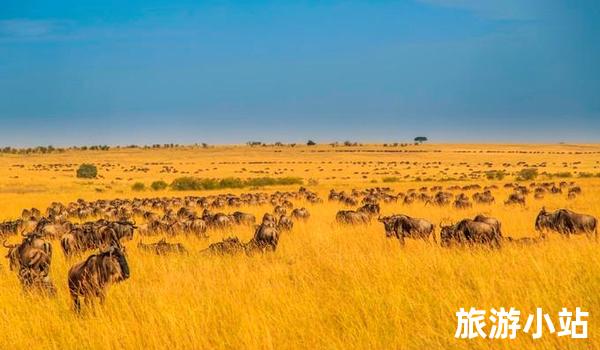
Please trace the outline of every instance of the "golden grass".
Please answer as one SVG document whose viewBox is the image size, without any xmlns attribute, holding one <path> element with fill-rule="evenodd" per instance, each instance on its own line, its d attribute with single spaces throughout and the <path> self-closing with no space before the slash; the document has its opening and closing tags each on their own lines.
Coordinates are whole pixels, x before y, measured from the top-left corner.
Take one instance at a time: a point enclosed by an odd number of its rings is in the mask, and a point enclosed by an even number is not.
<svg viewBox="0 0 600 350">
<path fill-rule="evenodd" d="M 530 247 L 504 247 L 500 252 L 480 249 L 442 249 L 423 242 L 409 241 L 403 249 L 396 240 L 387 240 L 379 223 L 364 227 L 341 227 L 333 222 L 338 203 L 316 204 L 296 203 L 307 207 L 313 217 L 282 236 L 277 253 L 262 256 L 198 257 L 198 251 L 232 233 L 247 241 L 252 233 L 250 228 L 237 228 L 232 232 L 212 232 L 209 241 L 181 235 L 169 240 L 182 242 L 191 252 L 190 256 L 159 257 L 136 250 L 137 237 L 127 245 L 132 278 L 111 288 L 106 304 L 86 311 L 79 317 L 72 312 L 66 284 L 68 268 L 81 258 L 66 261 L 56 241 L 51 275 L 58 288 L 57 298 L 49 299 L 23 294 L 16 277 L 3 262 L 0 271 L 0 349 L 98 349 L 113 348 L 136 349 L 248 348 L 407 349 L 486 349 L 490 348 L 523 349 L 599 349 L 597 313 L 600 309 L 600 259 L 597 245 L 580 236 L 565 240 L 553 235 L 546 244 Z M 453 153 L 458 149 L 538 150 L 542 152 L 599 151 L 599 146 L 428 145 L 424 149 L 442 149 L 434 153 L 320 153 L 306 147 L 290 150 L 230 148 L 175 150 L 124 150 L 104 152 L 78 152 L 41 156 L 1 156 L 0 217 L 16 217 L 24 207 L 44 207 L 53 201 L 69 202 L 80 197 L 87 199 L 144 196 L 176 196 L 189 194 L 168 191 L 132 193 L 129 186 L 136 181 L 171 180 L 185 172 L 206 169 L 195 176 L 266 176 L 249 171 L 284 169 L 280 175 L 318 179 L 320 184 L 313 187 L 324 199 L 329 188 L 375 187 L 370 181 L 386 175 L 376 175 L 377 161 L 406 160 L 419 163 L 401 171 L 413 175 L 423 171 L 433 175 L 440 169 L 423 168 L 427 162 L 440 161 L 457 173 L 466 171 L 465 161 L 474 169 L 485 169 L 484 162 L 491 161 L 498 170 L 503 162 L 548 162 L 548 171 L 563 171 L 562 162 L 569 162 L 570 171 L 598 171 L 598 154 L 538 154 L 504 153 L 500 155 Z M 521 332 L 516 340 L 454 340 L 455 313 L 460 307 L 488 309 L 492 307 L 517 307 L 526 315 L 539 306 L 551 314 L 557 326 L 556 313 L 563 307 L 580 307 L 590 312 L 588 340 L 563 339 L 547 333 L 538 341 Z M 396 204 L 383 205 L 383 213 L 401 213 L 426 218 L 436 223 L 445 218 L 457 219 L 485 212 L 501 219 L 505 236 L 534 236 L 533 221 L 542 204 L 550 208 L 566 207 L 600 217 L 600 179 L 575 179 L 585 193 L 574 201 L 567 201 L 565 194 L 536 201 L 529 197 L 527 207 L 504 207 L 505 189 L 494 191 L 498 204 L 465 210 Z M 28 170 L 31 164 L 78 163 L 119 163 L 125 167 L 156 162 L 171 162 L 180 172 L 176 174 L 160 173 L 161 166 L 150 166 L 147 173 L 112 170 L 103 179 L 90 181 L 75 180 L 73 173 Z M 406 182 L 386 184 L 399 191 L 435 183 Z M 217 164 L 221 162 L 249 162 L 260 161 L 291 162 L 284 164 Z M 494 182 L 481 179 L 463 182 L 443 182 L 443 186 L 472 183 L 489 184 Z M 240 208 L 260 216 L 271 206 Z M 384 149 L 378 146 L 364 146 L 362 149 Z M 13 164 L 25 164 L 25 168 L 14 169 Z M 361 160 L 367 165 L 344 163 Z M 370 172 L 365 180 L 360 172 Z M 159 238 L 143 238 L 145 243 Z"/>
</svg>

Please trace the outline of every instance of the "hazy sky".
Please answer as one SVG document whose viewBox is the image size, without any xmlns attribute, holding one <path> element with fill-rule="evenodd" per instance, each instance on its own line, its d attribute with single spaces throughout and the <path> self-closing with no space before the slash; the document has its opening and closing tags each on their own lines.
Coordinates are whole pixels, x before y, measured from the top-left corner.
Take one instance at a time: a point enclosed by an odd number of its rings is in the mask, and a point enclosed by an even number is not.
<svg viewBox="0 0 600 350">
<path fill-rule="evenodd" d="M 549 0 L 298 1 L 84 0 L 0 0 L 0 145 L 42 145 L 160 143 L 240 143 L 248 140 L 281 141 L 321 140 L 404 141 L 422 134 L 434 141 L 600 141 L 600 1 Z"/>
</svg>

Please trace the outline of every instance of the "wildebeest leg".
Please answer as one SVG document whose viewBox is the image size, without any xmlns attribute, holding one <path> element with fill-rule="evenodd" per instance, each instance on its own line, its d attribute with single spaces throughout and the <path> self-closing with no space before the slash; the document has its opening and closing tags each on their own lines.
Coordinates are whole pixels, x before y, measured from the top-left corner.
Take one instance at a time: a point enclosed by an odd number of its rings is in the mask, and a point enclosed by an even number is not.
<svg viewBox="0 0 600 350">
<path fill-rule="evenodd" d="M 400 234 L 396 237 L 398 237 L 399 242 L 401 246 L 405 246 L 405 238 L 403 234 Z"/>
<path fill-rule="evenodd" d="M 73 300 L 74 308 L 74 309 L 78 314 L 81 310 L 81 304 L 78 295 L 72 293 L 71 296 Z"/>
</svg>

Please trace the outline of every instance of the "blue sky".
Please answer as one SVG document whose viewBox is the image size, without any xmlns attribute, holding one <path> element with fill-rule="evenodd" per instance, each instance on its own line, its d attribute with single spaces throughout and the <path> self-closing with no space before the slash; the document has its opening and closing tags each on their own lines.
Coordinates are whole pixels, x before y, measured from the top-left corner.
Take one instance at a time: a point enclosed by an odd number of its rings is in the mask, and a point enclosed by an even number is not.
<svg viewBox="0 0 600 350">
<path fill-rule="evenodd" d="M 131 1 L 91 0 L 1 0 L 0 5 L 0 145 L 143 144 L 173 142 L 241 143 L 248 140 L 285 141 L 321 140 L 404 141 L 422 134 L 437 142 L 521 142 L 600 142 L 600 1 L 519 0 L 323 1 L 239 1 L 137 0 Z"/>
</svg>

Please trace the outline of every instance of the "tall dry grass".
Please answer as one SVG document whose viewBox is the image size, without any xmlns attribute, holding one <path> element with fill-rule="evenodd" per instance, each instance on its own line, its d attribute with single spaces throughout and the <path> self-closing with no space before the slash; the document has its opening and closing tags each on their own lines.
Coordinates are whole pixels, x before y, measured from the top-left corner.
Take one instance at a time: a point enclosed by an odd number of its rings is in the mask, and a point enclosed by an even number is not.
<svg viewBox="0 0 600 350">
<path fill-rule="evenodd" d="M 277 252 L 263 256 L 201 257 L 196 253 L 211 243 L 233 234 L 248 241 L 252 228 L 237 228 L 229 232 L 212 232 L 209 241 L 181 235 L 168 239 L 182 242 L 192 253 L 188 256 L 159 257 L 136 250 L 137 237 L 127 245 L 132 278 L 123 283 L 112 287 L 105 305 L 85 309 L 80 317 L 72 312 L 66 284 L 68 267 L 85 257 L 66 260 L 54 242 L 55 253 L 52 265 L 52 277 L 58 288 L 58 296 L 52 299 L 23 294 L 16 278 L 4 262 L 0 268 L 0 349 L 100 349 L 113 348 L 136 349 L 189 349 L 204 348 L 227 349 L 253 348 L 402 349 L 516 349 L 590 349 L 599 347 L 597 314 L 600 310 L 600 266 L 599 245 L 579 236 L 568 240 L 552 235 L 549 241 L 538 246 L 524 247 L 507 246 L 497 251 L 481 249 L 443 249 L 428 243 L 409 240 L 404 248 L 397 241 L 385 238 L 382 226 L 375 222 L 367 227 L 343 227 L 334 223 L 335 212 L 341 207 L 336 203 L 311 204 L 298 202 L 313 214 L 307 223 L 297 223 L 293 231 L 283 234 Z M 529 334 L 519 333 L 517 340 L 454 340 L 456 324 L 455 313 L 461 306 L 485 309 L 516 306 L 525 316 L 539 306 L 550 313 L 556 326 L 556 313 L 563 307 L 574 308 L 578 305 L 590 312 L 588 340 L 563 339 L 547 333 L 539 340 L 533 340 Z M 584 194 L 574 201 L 566 201 L 566 194 L 535 201 L 530 197 L 526 208 L 506 207 L 501 203 L 508 193 L 503 189 L 494 191 L 499 203 L 466 210 L 395 204 L 383 205 L 384 214 L 400 212 L 428 219 L 435 223 L 486 213 L 502 219 L 504 234 L 518 237 L 534 235 L 533 221 L 542 204 L 552 209 L 565 206 L 600 217 L 600 181 L 596 179 L 575 180 L 583 186 Z M 49 177 L 23 171 L 18 181 L 44 187 L 40 192 L 15 193 L 8 190 L 1 206 L 3 217 L 13 217 L 24 207 L 42 207 L 55 200 L 66 202 L 81 197 L 88 199 L 157 195 L 152 192 L 132 193 L 116 184 L 104 192 L 95 192 L 74 179 Z M 325 181 L 315 188 L 324 198 L 329 187 L 344 188 L 371 186 L 368 182 Z M 240 208 L 260 216 L 271 206 Z M 396 191 L 422 185 L 413 183 L 392 183 Z M 80 161 L 81 153 L 59 160 L 52 158 L 45 161 Z M 132 176 L 134 181 L 159 175 L 152 173 Z M 132 162 L 143 163 L 138 154 L 131 156 Z M 474 167 L 484 158 L 469 158 Z M 165 192 L 158 195 L 184 195 L 180 193 Z M 6 180 L 3 188 L 16 185 Z M 114 176 L 129 176 L 118 170 Z M 595 164 L 590 160 L 585 166 L 592 168 Z M 157 238 L 143 238 L 144 242 L 153 241 Z M 294 161 L 304 159 L 296 153 Z M 350 166 L 345 173 L 359 168 Z M 39 160 L 17 159 L 22 162 Z"/>
</svg>

